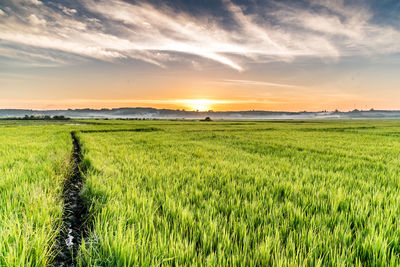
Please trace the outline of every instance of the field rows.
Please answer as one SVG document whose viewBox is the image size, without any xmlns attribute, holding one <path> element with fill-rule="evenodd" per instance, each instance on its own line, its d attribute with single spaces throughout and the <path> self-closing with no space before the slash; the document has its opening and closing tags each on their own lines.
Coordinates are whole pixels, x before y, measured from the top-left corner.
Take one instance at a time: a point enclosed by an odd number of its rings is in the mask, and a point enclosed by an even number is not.
<svg viewBox="0 0 400 267">
<path fill-rule="evenodd" d="M 81 244 L 77 260 L 80 266 L 206 265 L 213 266 L 237 265 L 248 266 L 327 265 L 331 266 L 364 265 L 400 265 L 400 206 L 400 141 L 396 135 L 400 127 L 397 121 L 321 121 L 299 122 L 218 122 L 212 123 L 151 121 L 145 122 L 101 121 L 95 123 L 80 120 L 79 125 L 50 125 L 0 126 L 1 179 L 0 184 L 0 265 L 47 265 L 54 256 L 54 240 L 60 228 L 62 209 L 61 193 L 63 181 L 68 175 L 68 164 L 72 146 L 69 131 L 76 131 L 82 148 L 85 183 L 82 194 L 90 210 L 91 231 Z"/>
<path fill-rule="evenodd" d="M 24 128 L 26 129 L 0 127 L 0 266 L 43 266 L 48 264 L 54 256 L 52 249 L 58 229 L 61 223 L 62 205 L 60 201 L 63 182 L 68 168 L 68 162 L 71 145 L 66 132 L 57 129 L 41 128 Z"/>
</svg>

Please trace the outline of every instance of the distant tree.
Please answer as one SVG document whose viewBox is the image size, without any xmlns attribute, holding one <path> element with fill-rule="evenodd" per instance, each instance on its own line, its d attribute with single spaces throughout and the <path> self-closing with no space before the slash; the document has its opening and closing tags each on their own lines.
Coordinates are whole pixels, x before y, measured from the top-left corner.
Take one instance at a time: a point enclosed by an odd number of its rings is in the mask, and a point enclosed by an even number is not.
<svg viewBox="0 0 400 267">
<path fill-rule="evenodd" d="M 56 120 L 68 120 L 71 119 L 62 115 L 56 115 L 51 119 Z"/>
<path fill-rule="evenodd" d="M 209 117 L 204 118 L 206 119 L 200 120 L 203 121 L 211 121 L 213 120 Z"/>
</svg>

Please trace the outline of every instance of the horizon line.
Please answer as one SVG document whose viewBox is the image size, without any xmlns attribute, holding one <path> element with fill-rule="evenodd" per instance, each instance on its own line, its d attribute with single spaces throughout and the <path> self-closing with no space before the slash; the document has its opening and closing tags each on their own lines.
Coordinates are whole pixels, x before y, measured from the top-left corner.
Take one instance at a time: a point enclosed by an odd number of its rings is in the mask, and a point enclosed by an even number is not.
<svg viewBox="0 0 400 267">
<path fill-rule="evenodd" d="M 341 112 L 345 113 L 352 112 L 400 112 L 400 109 L 376 109 L 372 108 L 368 109 L 359 109 L 355 108 L 351 110 L 350 109 L 346 110 L 334 109 L 336 110 L 319 110 L 315 111 L 301 110 L 296 111 L 280 110 L 267 110 L 259 109 L 237 110 L 218 110 L 216 111 L 211 109 L 202 111 L 198 110 L 188 110 L 183 108 L 179 109 L 165 108 L 148 107 L 144 106 L 128 107 L 120 106 L 122 107 L 108 108 L 104 107 L 100 108 L 88 108 L 90 107 L 82 108 L 74 108 L 52 109 L 45 109 L 23 108 L 0 108 L 0 111 L 10 110 L 21 111 L 36 111 L 40 112 L 57 111 L 72 111 L 89 110 L 98 111 L 107 110 L 112 111 L 110 110 L 127 109 L 147 109 L 164 110 L 168 110 L 180 112 L 208 113 L 215 113 L 238 112 L 263 112 L 286 113 L 318 113 Z"/>
</svg>

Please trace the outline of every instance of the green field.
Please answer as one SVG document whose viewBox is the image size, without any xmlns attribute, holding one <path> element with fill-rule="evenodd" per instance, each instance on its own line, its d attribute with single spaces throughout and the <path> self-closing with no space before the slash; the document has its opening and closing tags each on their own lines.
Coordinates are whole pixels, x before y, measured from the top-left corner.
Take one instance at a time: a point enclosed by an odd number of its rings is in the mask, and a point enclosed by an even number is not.
<svg viewBox="0 0 400 267">
<path fill-rule="evenodd" d="M 36 127 L 28 126 L 24 127 L 5 125 L 1 122 L 0 131 L 0 266 L 43 266 L 49 263 L 54 256 L 52 249 L 61 221 L 62 208 L 61 195 L 63 181 L 68 169 L 68 162 L 71 146 L 68 132 L 53 126 L 42 126 Z"/>
<path fill-rule="evenodd" d="M 80 247 L 75 263 L 81 266 L 156 266 L 160 265 L 255 266 L 313 266 L 317 265 L 340 266 L 395 266 L 400 264 L 400 133 L 400 121 L 391 120 L 359 121 L 227 121 L 213 122 L 90 120 L 64 122 L 26 121 L 0 121 L 0 265 L 14 266 L 23 265 L 42 266 L 51 263 L 57 251 L 54 244 L 62 223 L 62 187 L 70 168 L 69 160 L 72 150 L 71 131 L 75 131 L 82 147 L 82 170 L 85 181 L 81 194 L 89 208 L 88 233 Z"/>
</svg>

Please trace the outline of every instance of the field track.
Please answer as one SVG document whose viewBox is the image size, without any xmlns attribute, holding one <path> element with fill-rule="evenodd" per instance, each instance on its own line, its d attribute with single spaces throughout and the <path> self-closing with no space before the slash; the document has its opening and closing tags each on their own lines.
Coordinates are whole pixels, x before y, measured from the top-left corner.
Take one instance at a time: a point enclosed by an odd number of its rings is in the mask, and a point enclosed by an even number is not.
<svg viewBox="0 0 400 267">
<path fill-rule="evenodd" d="M 81 169 L 80 167 L 82 158 L 80 143 L 75 134 L 75 132 L 71 132 L 71 136 L 73 144 L 73 152 L 71 158 L 71 163 L 72 169 L 70 174 L 64 185 L 63 196 L 64 202 L 65 204 L 63 214 L 63 220 L 64 226 L 58 237 L 58 253 L 53 264 L 56 266 L 75 266 L 75 258 L 81 242 L 81 238 L 85 236 L 86 222 L 88 215 L 88 210 L 80 193 L 83 185 L 83 181 Z"/>
</svg>

